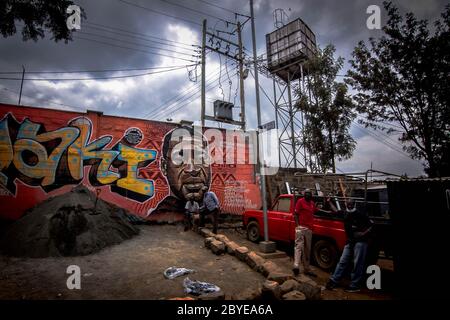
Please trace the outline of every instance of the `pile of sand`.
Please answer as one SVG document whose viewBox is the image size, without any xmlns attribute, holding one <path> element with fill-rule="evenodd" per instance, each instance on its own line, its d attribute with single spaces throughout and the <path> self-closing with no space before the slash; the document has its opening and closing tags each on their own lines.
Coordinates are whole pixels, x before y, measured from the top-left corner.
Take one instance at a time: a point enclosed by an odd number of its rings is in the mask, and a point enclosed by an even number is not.
<svg viewBox="0 0 450 320">
<path fill-rule="evenodd" d="M 20 219 L 7 228 L 4 234 L 0 236 L 0 250 L 3 254 L 20 257 L 31 257 L 36 258 L 54 256 L 72 256 L 92 254 L 108 246 L 120 243 L 125 240 L 130 238 L 140 232 L 127 219 L 128 214 L 124 210 L 99 199 L 96 204 L 96 195 L 83 186 L 78 186 L 68 193 L 48 199 L 30 210 Z"/>
</svg>

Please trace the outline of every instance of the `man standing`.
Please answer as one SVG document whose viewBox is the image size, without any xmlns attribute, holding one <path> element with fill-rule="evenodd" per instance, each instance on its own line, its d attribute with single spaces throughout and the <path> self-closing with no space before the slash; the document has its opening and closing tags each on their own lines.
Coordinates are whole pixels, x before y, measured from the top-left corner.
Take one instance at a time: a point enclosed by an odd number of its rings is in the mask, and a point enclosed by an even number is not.
<svg viewBox="0 0 450 320">
<path fill-rule="evenodd" d="M 344 221 L 346 234 L 348 238 L 339 262 L 334 272 L 326 286 L 327 289 L 332 290 L 337 287 L 337 286 L 343 277 L 348 266 L 353 263 L 350 286 L 345 290 L 348 292 L 356 292 L 360 291 L 361 281 L 363 277 L 364 270 L 368 246 L 368 242 L 372 228 L 372 223 L 365 211 L 356 209 L 355 204 L 353 200 L 348 200 L 346 206 L 346 212 Z"/>
<path fill-rule="evenodd" d="M 200 219 L 199 223 L 202 228 L 204 224 L 205 215 L 209 215 L 213 220 L 213 233 L 217 234 L 218 220 L 219 213 L 220 209 L 219 201 L 217 197 L 214 192 L 210 191 L 209 191 L 204 194 L 203 200 L 203 204 L 201 208 Z"/>
<path fill-rule="evenodd" d="M 199 207 L 198 203 L 191 198 L 190 200 L 186 202 L 185 210 L 185 214 L 184 225 L 185 223 L 184 231 L 187 231 L 192 228 L 192 221 L 194 214 L 198 214 L 199 212 Z"/>
<path fill-rule="evenodd" d="M 305 274 L 314 277 L 317 275 L 310 270 L 310 257 L 311 251 L 312 231 L 314 218 L 313 215 L 318 210 L 312 198 L 312 193 L 310 189 L 306 189 L 304 192 L 304 197 L 298 200 L 295 207 L 294 216 L 296 224 L 295 235 L 295 243 L 294 264 L 293 271 L 295 275 L 299 275 L 299 265 L 301 260 Z"/>
</svg>

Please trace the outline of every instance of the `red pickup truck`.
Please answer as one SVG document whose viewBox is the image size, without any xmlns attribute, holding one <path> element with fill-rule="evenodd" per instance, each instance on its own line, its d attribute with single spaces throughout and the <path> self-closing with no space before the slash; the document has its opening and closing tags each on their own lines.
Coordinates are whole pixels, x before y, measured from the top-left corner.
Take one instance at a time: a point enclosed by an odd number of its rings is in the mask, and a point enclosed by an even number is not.
<svg viewBox="0 0 450 320">
<path fill-rule="evenodd" d="M 318 266 L 325 270 L 331 270 L 335 265 L 339 258 L 339 254 L 344 248 L 346 241 L 346 237 L 343 220 L 343 216 L 339 214 L 328 214 L 319 212 L 314 215 L 312 257 Z M 278 197 L 272 206 L 268 211 L 268 227 L 270 240 L 283 242 L 293 244 L 295 240 L 295 222 L 293 214 L 295 205 L 295 200 L 294 195 L 286 194 Z M 247 232 L 248 239 L 256 243 L 263 234 L 263 215 L 261 210 L 246 210 L 243 215 L 243 222 Z"/>
</svg>

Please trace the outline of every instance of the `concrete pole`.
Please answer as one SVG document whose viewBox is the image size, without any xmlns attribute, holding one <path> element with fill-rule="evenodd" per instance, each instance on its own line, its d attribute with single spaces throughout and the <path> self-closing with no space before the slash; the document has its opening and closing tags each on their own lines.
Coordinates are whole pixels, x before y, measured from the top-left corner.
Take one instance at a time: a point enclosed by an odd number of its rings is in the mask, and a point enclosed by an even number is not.
<svg viewBox="0 0 450 320">
<path fill-rule="evenodd" d="M 202 66 L 201 85 L 201 123 L 202 127 L 205 127 L 206 101 L 206 89 L 205 91 L 206 81 L 205 77 L 206 75 L 206 38 L 207 20 L 205 19 L 203 20 L 202 35 L 202 47 L 201 62 Z"/>
<path fill-rule="evenodd" d="M 241 110 L 240 119 L 242 123 L 241 127 L 244 132 L 246 128 L 245 103 L 244 80 L 244 76 L 243 74 L 244 70 L 243 53 L 243 49 L 241 29 L 241 24 L 239 21 L 237 24 L 238 39 L 239 51 L 239 62 L 240 84 L 240 98 Z"/>
<path fill-rule="evenodd" d="M 21 105 L 21 100 L 23 87 L 24 81 L 25 72 L 25 68 L 26 67 L 22 66 L 23 70 L 22 74 L 21 85 L 20 89 L 19 98 L 18 105 Z"/>
<path fill-rule="evenodd" d="M 260 176 L 261 190 L 263 209 L 264 237 L 264 243 L 260 243 L 260 251 L 267 253 L 274 252 L 276 247 L 274 243 L 269 243 L 268 226 L 267 206 L 266 191 L 266 187 L 264 167 L 263 162 L 261 159 L 261 149 L 260 132 L 262 123 L 261 122 L 260 97 L 259 92 L 259 81 L 257 63 L 256 35 L 255 26 L 254 11 L 253 0 L 250 0 L 251 23 L 252 31 L 253 55 L 254 70 L 256 102 L 257 113 L 258 127 L 257 144 L 258 142 L 258 155 L 257 157 Z"/>
</svg>

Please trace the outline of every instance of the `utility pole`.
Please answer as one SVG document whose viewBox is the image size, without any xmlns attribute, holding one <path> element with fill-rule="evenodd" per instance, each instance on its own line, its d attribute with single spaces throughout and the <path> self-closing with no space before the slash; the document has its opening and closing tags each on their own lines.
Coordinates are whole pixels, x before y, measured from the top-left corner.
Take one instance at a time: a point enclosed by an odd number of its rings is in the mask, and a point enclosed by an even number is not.
<svg viewBox="0 0 450 320">
<path fill-rule="evenodd" d="M 257 145 L 258 143 L 257 152 L 258 152 L 257 159 L 258 167 L 260 176 L 261 190 L 263 209 L 264 235 L 264 241 L 259 243 L 260 251 L 264 253 L 268 253 L 275 252 L 276 248 L 276 243 L 269 241 L 268 230 L 267 202 L 266 195 L 266 186 L 263 159 L 261 159 L 261 149 L 262 142 L 260 141 L 261 129 L 262 124 L 261 121 L 260 98 L 259 93 L 259 82 L 257 60 L 256 37 L 255 25 L 253 0 L 250 0 L 251 24 L 252 32 L 253 54 L 254 71 L 256 101 L 257 115 L 258 124 Z"/>
<path fill-rule="evenodd" d="M 20 89 L 19 98 L 18 105 L 21 105 L 21 99 L 23 87 L 25 72 L 25 68 L 22 64 L 23 71 L 22 74 L 21 85 Z"/>
<path fill-rule="evenodd" d="M 202 65 L 201 86 L 201 123 L 202 127 L 205 127 L 205 123 L 206 103 L 206 88 L 205 90 L 206 82 L 206 78 L 205 80 L 206 72 L 206 38 L 207 20 L 205 19 L 203 20 L 202 37 L 202 56 L 201 61 Z"/>
<path fill-rule="evenodd" d="M 203 22 L 202 47 L 202 61 L 201 94 L 201 116 L 202 126 L 205 126 L 205 120 L 227 123 L 240 126 L 245 131 L 245 99 L 243 77 L 244 62 L 243 55 L 243 51 L 241 33 L 241 26 L 238 22 L 237 32 L 238 30 L 239 43 L 236 43 L 228 39 L 222 37 L 207 30 L 207 22 L 205 19 Z M 205 89 L 206 85 L 205 81 L 206 71 L 206 60 L 205 62 L 206 49 L 224 56 L 228 59 L 232 59 L 238 62 L 241 75 L 240 76 L 240 87 L 241 113 L 240 120 L 238 121 L 230 119 L 223 119 L 212 116 L 206 115 L 206 104 Z M 209 41 L 212 43 L 216 40 L 220 44 L 215 46 L 211 45 L 207 45 L 206 36 L 210 37 Z M 231 54 L 229 49 L 231 46 L 238 49 L 236 54 Z M 227 44 L 227 50 L 225 51 L 221 50 L 221 43 L 223 42 Z M 234 32 L 229 34 L 234 35 Z"/>
<path fill-rule="evenodd" d="M 244 82 L 244 76 L 243 71 L 244 73 L 243 51 L 241 28 L 241 24 L 239 21 L 237 24 L 238 39 L 239 51 L 239 62 L 240 84 L 240 97 L 241 111 L 240 116 L 242 124 L 241 128 L 244 132 L 246 130 L 245 119 L 246 121 L 245 112 L 245 103 Z"/>
</svg>

